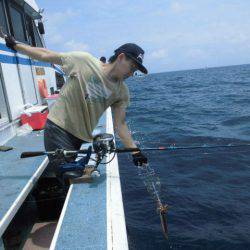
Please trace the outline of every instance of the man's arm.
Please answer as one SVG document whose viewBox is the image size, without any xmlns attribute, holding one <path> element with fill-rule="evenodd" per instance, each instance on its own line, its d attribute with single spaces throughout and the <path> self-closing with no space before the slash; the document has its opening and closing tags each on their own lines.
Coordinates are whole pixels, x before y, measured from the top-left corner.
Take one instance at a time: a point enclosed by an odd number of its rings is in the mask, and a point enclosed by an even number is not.
<svg viewBox="0 0 250 250">
<path fill-rule="evenodd" d="M 33 59 L 50 63 L 55 64 L 62 65 L 61 57 L 59 53 L 43 48 L 36 47 L 32 47 L 28 45 L 22 44 L 16 44 L 14 47 L 15 50 L 32 58 Z"/>
<path fill-rule="evenodd" d="M 113 112 L 114 116 L 114 127 L 123 143 L 125 147 L 130 148 L 138 148 L 138 151 L 133 152 L 132 151 L 133 161 L 136 166 L 141 166 L 145 164 L 147 164 L 148 161 L 146 156 L 144 156 L 140 150 L 136 145 L 133 140 L 131 135 L 128 129 L 125 119 L 126 115 L 126 111 L 125 108 L 121 107 L 117 106 L 119 107 L 112 107 Z"/>
<path fill-rule="evenodd" d="M 126 111 L 124 108 L 118 107 L 112 107 L 112 109 L 114 116 L 114 128 L 117 133 L 125 147 L 130 148 L 137 148 L 137 147 L 132 138 L 131 133 L 130 133 L 127 125 L 125 120 L 126 116 Z M 134 153 L 136 153 L 135 151 Z"/>
<path fill-rule="evenodd" d="M 0 25 L 0 37 L 4 39 L 5 39 L 6 45 L 8 47 L 12 49 L 22 53 L 36 60 L 62 65 L 62 63 L 61 58 L 59 53 L 55 52 L 49 50 L 44 48 L 34 47 L 28 46 L 30 45 L 22 44 L 18 43 L 12 36 L 4 34 L 2 27 Z"/>
</svg>

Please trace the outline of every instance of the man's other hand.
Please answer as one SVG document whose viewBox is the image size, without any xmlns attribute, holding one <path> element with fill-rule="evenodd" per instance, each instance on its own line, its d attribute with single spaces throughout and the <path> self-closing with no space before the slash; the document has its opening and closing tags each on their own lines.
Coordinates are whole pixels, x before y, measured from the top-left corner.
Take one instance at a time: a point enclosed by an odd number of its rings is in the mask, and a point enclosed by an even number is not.
<svg viewBox="0 0 250 250">
<path fill-rule="evenodd" d="M 132 155 L 134 164 L 136 165 L 134 166 L 142 166 L 143 164 L 147 164 L 148 160 L 146 156 L 141 153 L 141 151 L 138 152 L 133 154 Z"/>
</svg>

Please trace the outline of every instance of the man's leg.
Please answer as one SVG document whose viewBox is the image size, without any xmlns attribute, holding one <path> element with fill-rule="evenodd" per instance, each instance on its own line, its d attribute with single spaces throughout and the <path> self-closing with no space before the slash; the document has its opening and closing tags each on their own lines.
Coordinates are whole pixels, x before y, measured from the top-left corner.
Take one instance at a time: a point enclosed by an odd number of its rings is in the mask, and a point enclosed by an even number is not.
<svg viewBox="0 0 250 250">
<path fill-rule="evenodd" d="M 56 149 L 75 150 L 79 150 L 81 146 L 84 141 L 81 140 L 75 137 L 55 124 L 49 120 L 47 120 L 44 133 L 44 140 L 45 150 L 48 151 L 55 151 Z M 74 161 L 76 158 L 76 156 L 71 157 L 67 157 L 67 159 L 60 159 L 57 157 L 53 156 L 49 156 L 49 164 L 46 170 L 46 173 L 48 173 L 54 172 L 58 177 L 59 171 L 59 165 L 66 161 Z"/>
</svg>

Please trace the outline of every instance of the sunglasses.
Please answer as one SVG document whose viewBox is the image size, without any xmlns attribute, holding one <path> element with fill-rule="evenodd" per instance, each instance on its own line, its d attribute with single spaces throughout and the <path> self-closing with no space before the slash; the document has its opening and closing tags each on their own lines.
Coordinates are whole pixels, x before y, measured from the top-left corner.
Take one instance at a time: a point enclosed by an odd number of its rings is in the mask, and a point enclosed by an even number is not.
<svg viewBox="0 0 250 250">
<path fill-rule="evenodd" d="M 136 64 L 131 60 L 130 61 L 130 71 L 134 73 L 134 72 L 138 70 L 138 68 Z"/>
</svg>

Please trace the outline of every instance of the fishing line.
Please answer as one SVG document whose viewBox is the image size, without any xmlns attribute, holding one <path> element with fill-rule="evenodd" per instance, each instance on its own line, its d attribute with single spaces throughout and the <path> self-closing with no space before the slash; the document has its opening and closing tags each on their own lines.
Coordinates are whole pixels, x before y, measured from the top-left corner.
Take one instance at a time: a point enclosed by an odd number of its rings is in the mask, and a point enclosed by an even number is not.
<svg viewBox="0 0 250 250">
<path fill-rule="evenodd" d="M 157 209 L 159 213 L 163 232 L 163 234 L 167 240 L 168 238 L 168 234 L 167 221 L 166 217 L 168 205 L 163 205 L 161 201 L 160 195 L 161 183 L 159 178 L 156 174 L 153 168 L 152 168 L 147 164 L 148 165 L 137 166 L 139 178 L 140 177 L 141 178 L 148 192 L 153 198 L 155 201 L 157 205 Z"/>
</svg>

